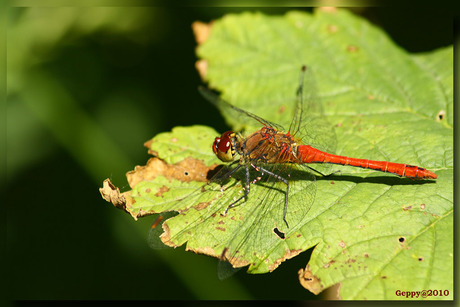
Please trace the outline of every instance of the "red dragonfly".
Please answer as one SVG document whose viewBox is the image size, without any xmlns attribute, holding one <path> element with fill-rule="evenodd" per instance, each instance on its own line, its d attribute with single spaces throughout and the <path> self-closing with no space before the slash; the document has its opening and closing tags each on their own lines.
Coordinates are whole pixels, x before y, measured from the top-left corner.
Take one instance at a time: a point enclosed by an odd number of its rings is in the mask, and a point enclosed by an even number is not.
<svg viewBox="0 0 460 307">
<path fill-rule="evenodd" d="M 198 88 L 202 95 L 207 99 L 225 112 L 238 116 L 242 115 L 254 119 L 264 127 L 246 137 L 232 131 L 228 131 L 215 138 L 212 149 L 216 156 L 223 162 L 233 162 L 237 165 L 225 174 L 218 177 L 220 181 L 233 175 L 240 169 L 244 169 L 244 193 L 224 210 L 224 215 L 249 195 L 252 184 L 259 181 L 265 175 L 276 181 L 284 183 L 286 187 L 285 192 L 283 218 L 285 225 L 290 228 L 286 218 L 288 206 L 290 183 L 290 174 L 286 172 L 286 165 L 293 164 L 303 165 L 312 170 L 324 176 L 322 173 L 305 164 L 312 163 L 328 163 L 353 166 L 395 174 L 399 176 L 415 179 L 436 179 L 437 175 L 427 169 L 413 165 L 383 161 L 378 161 L 346 157 L 319 150 L 305 143 L 303 132 L 305 128 L 301 120 L 305 118 L 303 113 L 304 77 L 307 67 L 303 66 L 301 70 L 299 86 L 297 93 L 297 105 L 295 115 L 288 131 L 284 133 L 281 126 L 276 125 L 255 115 L 240 109 L 226 102 L 210 91 L 202 87 Z M 260 174 L 251 181 L 251 172 L 255 171 Z M 235 161 L 237 155 L 239 155 L 239 160 Z"/>
</svg>

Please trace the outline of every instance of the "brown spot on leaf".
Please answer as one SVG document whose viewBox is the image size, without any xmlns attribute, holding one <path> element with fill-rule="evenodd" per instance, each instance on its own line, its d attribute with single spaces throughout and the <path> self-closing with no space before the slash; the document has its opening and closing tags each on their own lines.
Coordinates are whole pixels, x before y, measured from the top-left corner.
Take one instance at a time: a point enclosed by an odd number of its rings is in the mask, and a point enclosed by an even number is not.
<svg viewBox="0 0 460 307">
<path fill-rule="evenodd" d="M 212 24 L 210 23 L 205 23 L 200 21 L 196 21 L 192 23 L 192 28 L 197 44 L 201 44 L 203 43 L 208 39 L 210 32 L 212 28 Z"/>
<path fill-rule="evenodd" d="M 208 207 L 209 203 L 205 202 L 200 202 L 200 203 L 192 207 L 199 211 L 200 210 L 204 209 L 204 208 Z"/>
<path fill-rule="evenodd" d="M 335 25 L 330 25 L 327 27 L 327 31 L 330 33 L 336 33 L 338 31 L 338 27 Z"/>
<path fill-rule="evenodd" d="M 420 206 L 420 209 L 423 210 L 424 210 L 426 206 L 423 202 Z"/>
<path fill-rule="evenodd" d="M 303 287 L 311 292 L 316 295 L 320 293 L 323 289 L 324 288 L 320 281 L 320 279 L 313 274 L 310 270 L 310 268 L 308 264 L 305 269 L 300 269 L 298 272 L 299 281 L 300 283 Z"/>
<path fill-rule="evenodd" d="M 368 253 L 364 253 L 363 256 L 365 258 L 369 258 L 369 254 Z"/>
<path fill-rule="evenodd" d="M 332 260 L 331 260 L 323 266 L 325 267 L 323 268 L 328 268 L 329 267 L 336 262 L 333 258 Z"/>
<path fill-rule="evenodd" d="M 348 258 L 346 262 L 347 264 L 356 262 L 356 259 L 350 258 L 349 259 Z"/>
<path fill-rule="evenodd" d="M 410 205 L 403 208 L 404 211 L 408 211 L 412 209 L 412 206 Z"/>
<path fill-rule="evenodd" d="M 345 243 L 342 241 L 340 241 L 339 244 L 340 247 L 345 248 Z"/>
<path fill-rule="evenodd" d="M 157 192 L 157 193 L 153 194 L 157 197 L 162 197 L 162 195 L 170 190 L 167 186 L 162 186 Z"/>
<path fill-rule="evenodd" d="M 178 163 L 171 165 L 156 157 L 150 158 L 145 166 L 136 166 L 134 170 L 127 173 L 127 177 L 129 184 L 132 188 L 142 181 L 149 181 L 154 180 L 157 176 L 161 175 L 169 179 L 175 179 L 184 182 L 189 182 L 193 181 L 204 182 L 208 182 L 207 176 L 208 172 L 213 170 L 218 166 L 215 164 L 209 167 L 204 164 L 201 160 L 190 158 L 190 157 Z"/>
<path fill-rule="evenodd" d="M 216 227 L 216 229 L 222 231 L 226 231 L 226 229 L 221 227 Z"/>
<path fill-rule="evenodd" d="M 208 63 L 207 60 L 199 60 L 195 62 L 195 67 L 198 72 L 200 76 L 201 80 L 205 81 L 206 79 L 207 71 L 208 67 Z"/>
<path fill-rule="evenodd" d="M 419 257 L 418 260 L 419 262 L 420 260 L 420 262 L 424 260 L 424 258 L 423 257 Z"/>
<path fill-rule="evenodd" d="M 281 105 L 278 110 L 278 114 L 280 114 L 284 113 L 285 109 L 286 109 L 285 105 Z"/>
<path fill-rule="evenodd" d="M 381 279 L 387 279 L 387 276 L 381 276 Z"/>
<path fill-rule="evenodd" d="M 347 51 L 351 53 L 355 53 L 356 52 L 359 50 L 357 46 L 351 45 L 350 44 L 347 48 Z"/>
</svg>

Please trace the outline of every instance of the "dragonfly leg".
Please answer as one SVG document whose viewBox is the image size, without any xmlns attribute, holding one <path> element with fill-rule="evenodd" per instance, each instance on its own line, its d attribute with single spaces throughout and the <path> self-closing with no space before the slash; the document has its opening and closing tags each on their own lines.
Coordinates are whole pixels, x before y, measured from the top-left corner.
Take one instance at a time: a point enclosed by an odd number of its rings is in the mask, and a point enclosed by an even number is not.
<svg viewBox="0 0 460 307">
<path fill-rule="evenodd" d="M 249 169 L 247 165 L 245 165 L 245 183 L 246 181 L 245 191 L 244 195 L 239 198 L 228 206 L 223 213 L 224 217 L 226 215 L 229 209 L 235 207 L 239 201 L 240 202 L 242 199 L 246 198 L 250 191 L 250 182 Z M 236 168 L 240 168 L 242 166 L 241 164 Z M 234 172 L 232 169 L 232 173 Z"/>
<path fill-rule="evenodd" d="M 237 166 L 230 171 L 226 173 L 221 177 L 217 179 L 221 180 L 219 179 L 225 179 L 231 177 L 236 171 L 240 169 L 242 165 L 241 164 L 237 164 L 239 165 Z M 239 161 L 234 161 L 237 162 Z"/>
<path fill-rule="evenodd" d="M 287 227 L 288 229 L 289 227 L 289 226 L 286 219 L 287 209 L 288 200 L 289 188 L 289 184 L 288 180 L 280 176 L 261 167 L 257 167 L 257 170 L 259 170 L 275 178 L 280 181 L 284 182 L 286 185 L 285 203 L 283 215 L 283 219 Z"/>
</svg>

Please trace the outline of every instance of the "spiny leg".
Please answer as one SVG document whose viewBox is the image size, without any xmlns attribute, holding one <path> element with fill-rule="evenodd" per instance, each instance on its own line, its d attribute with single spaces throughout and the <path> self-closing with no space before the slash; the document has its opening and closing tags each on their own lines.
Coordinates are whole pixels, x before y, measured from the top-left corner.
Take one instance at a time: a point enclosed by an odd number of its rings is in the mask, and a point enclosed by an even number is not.
<svg viewBox="0 0 460 307">
<path fill-rule="evenodd" d="M 216 179 L 220 180 L 226 179 L 232 176 L 236 171 L 240 169 L 242 165 L 241 164 L 237 164 L 239 165 L 237 166 L 230 171 L 224 174 L 222 175 L 224 176 L 218 176 L 221 177 Z M 233 164 L 234 163 L 230 164 L 233 165 Z M 236 160 L 235 162 L 237 162 Z"/>
<path fill-rule="evenodd" d="M 250 182 L 249 169 L 247 165 L 244 165 L 245 169 L 245 180 L 246 184 L 245 191 L 244 195 L 239 198 L 227 207 L 223 213 L 224 217 L 226 215 L 229 209 L 235 207 L 238 202 L 245 198 L 249 194 L 250 190 Z M 238 168 L 242 166 L 241 163 L 238 167 Z M 232 172 L 233 174 L 233 171 Z"/>
<path fill-rule="evenodd" d="M 280 181 L 284 182 L 286 185 L 285 203 L 283 215 L 283 219 L 288 229 L 289 227 L 289 226 L 286 219 L 287 209 L 288 200 L 289 188 L 289 184 L 288 180 L 276 174 L 261 167 L 255 167 L 257 171 L 261 170 L 264 174 L 265 173 L 271 176 L 272 176 Z"/>
</svg>

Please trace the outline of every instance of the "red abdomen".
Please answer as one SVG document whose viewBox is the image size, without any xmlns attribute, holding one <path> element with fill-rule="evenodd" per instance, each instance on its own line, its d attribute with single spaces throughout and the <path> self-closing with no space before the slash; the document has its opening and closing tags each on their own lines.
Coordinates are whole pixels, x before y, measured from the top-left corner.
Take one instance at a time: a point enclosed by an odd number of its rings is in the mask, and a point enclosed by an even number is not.
<svg viewBox="0 0 460 307">
<path fill-rule="evenodd" d="M 418 179 L 436 179 L 437 175 L 430 171 L 420 167 L 406 164 L 396 163 L 384 161 L 377 161 L 373 160 L 352 158 L 344 156 L 335 155 L 320 151 L 308 145 L 299 145 L 297 150 L 300 160 L 305 163 L 328 163 L 352 166 L 376 170 L 384 172 L 393 173 L 403 177 Z"/>
</svg>

